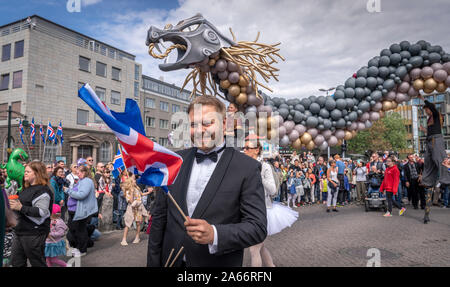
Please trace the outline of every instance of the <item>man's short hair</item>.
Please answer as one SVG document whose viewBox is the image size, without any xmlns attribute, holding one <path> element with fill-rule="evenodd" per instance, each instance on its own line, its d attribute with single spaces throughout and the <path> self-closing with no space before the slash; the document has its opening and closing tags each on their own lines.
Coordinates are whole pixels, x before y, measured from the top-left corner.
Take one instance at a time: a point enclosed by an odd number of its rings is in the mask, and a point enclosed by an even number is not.
<svg viewBox="0 0 450 287">
<path fill-rule="evenodd" d="M 188 115 L 192 109 L 193 110 L 195 105 L 197 104 L 204 105 L 214 106 L 217 112 L 224 116 L 225 114 L 226 109 L 225 104 L 218 99 L 218 98 L 211 96 L 201 96 L 194 98 L 194 99 L 190 104 L 188 108 Z"/>
</svg>

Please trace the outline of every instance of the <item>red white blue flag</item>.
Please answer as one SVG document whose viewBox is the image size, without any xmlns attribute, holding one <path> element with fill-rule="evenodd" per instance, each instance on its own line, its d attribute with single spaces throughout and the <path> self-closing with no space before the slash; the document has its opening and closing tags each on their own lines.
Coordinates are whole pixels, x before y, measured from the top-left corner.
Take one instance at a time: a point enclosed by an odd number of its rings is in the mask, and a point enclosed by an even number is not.
<svg viewBox="0 0 450 287">
<path fill-rule="evenodd" d="M 35 131 L 36 133 L 35 129 L 34 118 L 33 116 L 32 121 L 30 127 L 30 140 L 32 145 L 36 144 L 35 143 Z"/>
<path fill-rule="evenodd" d="M 140 176 L 140 183 L 152 186 L 168 186 L 174 183 L 182 163 L 182 158 L 177 154 L 163 147 L 146 137 L 139 108 L 136 102 L 131 99 L 126 99 L 125 113 L 120 113 L 110 110 L 98 97 L 89 85 L 85 84 L 78 92 L 78 96 L 90 106 L 101 118 L 105 123 L 114 133 L 122 147 L 122 156 L 127 168 L 135 168 Z"/>
</svg>

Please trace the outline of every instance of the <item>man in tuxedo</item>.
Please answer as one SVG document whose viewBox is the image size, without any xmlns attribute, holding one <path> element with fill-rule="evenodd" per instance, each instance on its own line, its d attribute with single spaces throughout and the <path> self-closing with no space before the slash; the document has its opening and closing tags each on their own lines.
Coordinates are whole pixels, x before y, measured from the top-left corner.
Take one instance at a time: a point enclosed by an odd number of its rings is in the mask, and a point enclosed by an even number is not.
<svg viewBox="0 0 450 287">
<path fill-rule="evenodd" d="M 422 168 L 420 164 L 415 161 L 414 155 L 410 154 L 408 157 L 408 162 L 403 166 L 406 182 L 406 186 L 408 189 L 408 197 L 411 196 L 412 202 L 414 209 L 418 209 L 419 198 L 420 200 L 420 205 L 423 210 L 425 207 L 425 196 L 424 192 L 423 187 L 419 186 L 419 178 L 422 172 Z"/>
<path fill-rule="evenodd" d="M 265 195 L 260 174 L 261 164 L 231 147 L 225 147 L 225 105 L 216 98 L 209 96 L 201 96 L 194 99 L 188 109 L 191 139 L 195 147 L 180 151 L 183 161 L 176 182 L 168 189 L 187 217 L 186 221 L 174 204 L 161 189 L 157 192 L 148 244 L 147 267 L 160 267 L 166 264 L 172 249 L 174 255 L 183 247 L 185 247 L 173 266 L 180 267 L 233 267 L 242 266 L 244 249 L 264 241 L 267 235 L 267 225 Z"/>
</svg>

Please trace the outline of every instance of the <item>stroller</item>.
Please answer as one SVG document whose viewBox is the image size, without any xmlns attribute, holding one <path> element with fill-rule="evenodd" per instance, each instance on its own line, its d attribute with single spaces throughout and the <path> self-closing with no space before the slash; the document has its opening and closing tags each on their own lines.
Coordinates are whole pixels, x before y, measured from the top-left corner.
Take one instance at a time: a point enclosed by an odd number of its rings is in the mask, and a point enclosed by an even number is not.
<svg viewBox="0 0 450 287">
<path fill-rule="evenodd" d="M 385 213 L 387 210 L 386 199 L 382 194 L 379 189 L 381 185 L 382 179 L 382 175 L 381 175 L 371 172 L 370 174 L 369 172 L 368 192 L 364 200 L 365 210 L 367 213 L 369 210 L 378 209 L 382 209 Z"/>
</svg>

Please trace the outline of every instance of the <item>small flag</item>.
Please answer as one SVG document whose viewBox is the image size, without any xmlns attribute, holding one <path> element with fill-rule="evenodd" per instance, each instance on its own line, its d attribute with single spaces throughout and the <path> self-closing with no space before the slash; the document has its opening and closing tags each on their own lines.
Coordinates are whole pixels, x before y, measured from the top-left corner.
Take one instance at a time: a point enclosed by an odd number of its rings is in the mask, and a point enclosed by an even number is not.
<svg viewBox="0 0 450 287">
<path fill-rule="evenodd" d="M 40 132 L 39 130 L 40 134 L 40 135 L 42 139 L 42 141 L 45 145 L 45 138 L 43 128 L 42 122 L 40 125 Z"/>
<path fill-rule="evenodd" d="M 31 127 L 30 130 L 30 140 L 32 145 L 36 144 L 35 143 L 35 129 L 34 118 L 33 116 L 32 121 L 30 127 Z"/>
<path fill-rule="evenodd" d="M 121 173 L 125 168 L 122 156 L 119 148 L 113 162 L 114 169 L 112 172 L 112 174 L 114 178 L 118 178 L 119 177 Z"/>
<path fill-rule="evenodd" d="M 47 138 L 49 142 L 50 140 L 50 142 L 54 141 L 56 136 L 55 137 L 54 129 L 52 127 L 50 122 L 48 123 L 47 132 Z"/>
<path fill-rule="evenodd" d="M 63 139 L 63 133 L 62 124 L 60 120 L 60 123 L 57 129 L 57 133 L 56 136 L 60 136 L 60 141 L 62 146 L 64 140 Z M 56 138 L 58 137 L 55 137 L 55 142 L 57 145 L 57 140 Z"/>
<path fill-rule="evenodd" d="M 23 127 L 21 119 L 20 120 L 19 127 L 20 133 L 20 137 L 23 144 L 24 146 L 25 144 L 25 143 L 23 139 L 24 130 Z"/>
</svg>

